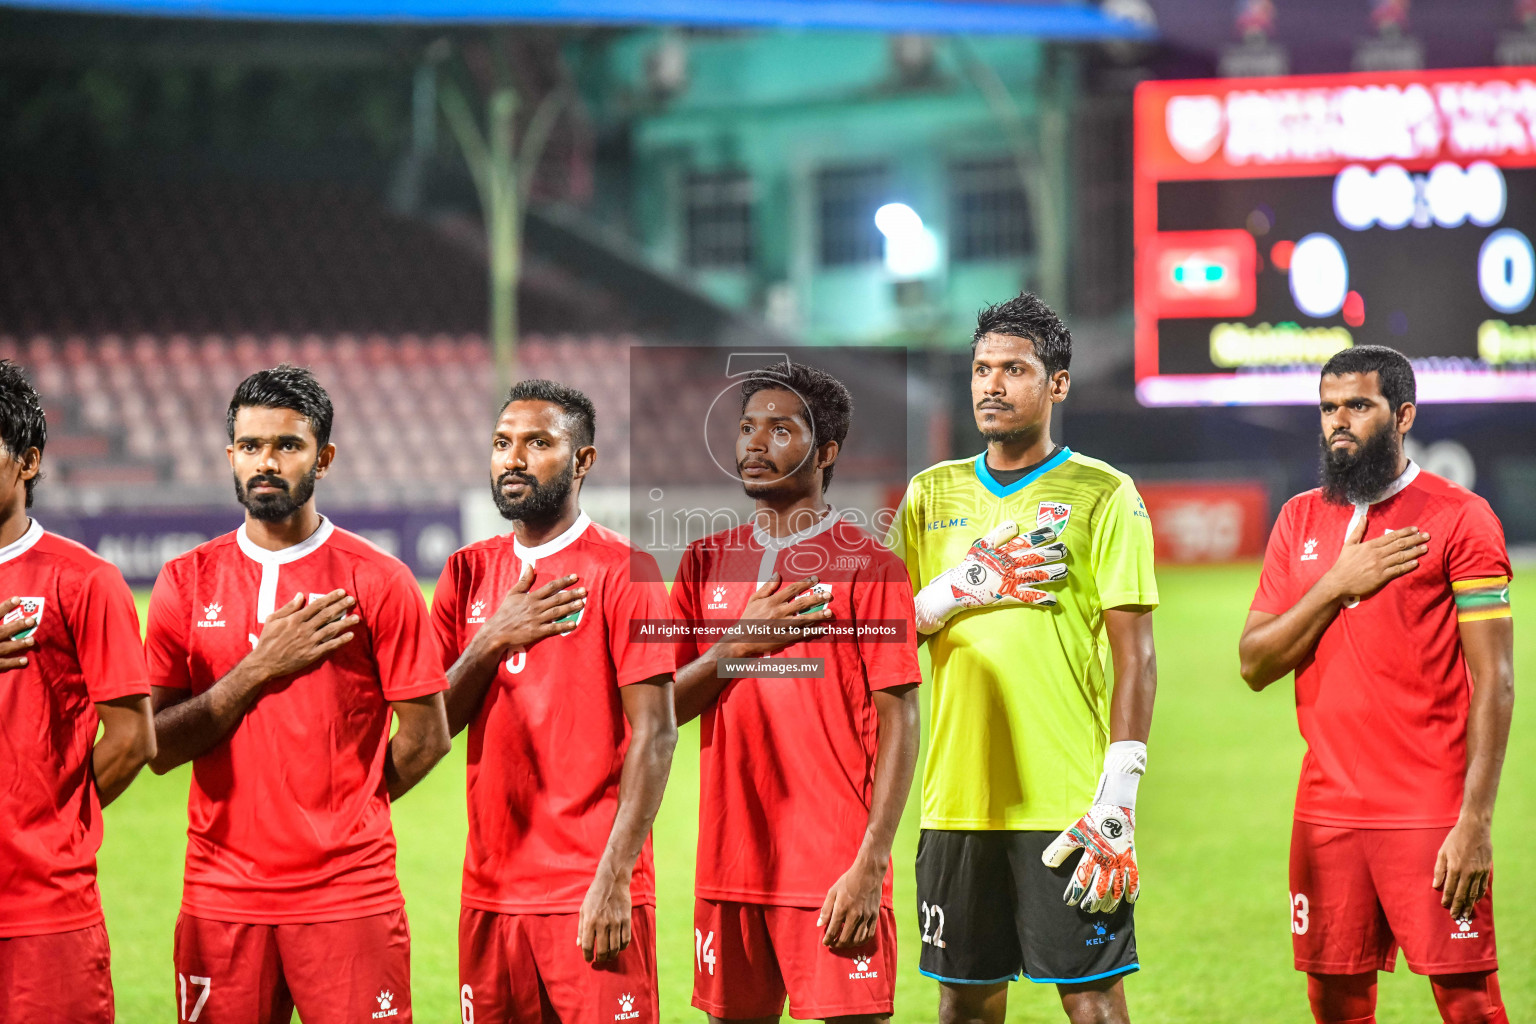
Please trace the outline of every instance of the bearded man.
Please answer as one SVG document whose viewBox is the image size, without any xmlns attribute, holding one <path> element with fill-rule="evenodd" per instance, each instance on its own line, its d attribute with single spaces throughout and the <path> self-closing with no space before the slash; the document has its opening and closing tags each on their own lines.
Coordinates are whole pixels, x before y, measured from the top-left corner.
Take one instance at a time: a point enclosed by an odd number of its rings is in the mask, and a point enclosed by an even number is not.
<svg viewBox="0 0 1536 1024">
<path fill-rule="evenodd" d="M 596 460 L 594 405 L 582 392 L 551 380 L 524 380 L 512 388 L 489 435 L 489 480 L 498 510 L 512 525 L 511 532 L 468 546 L 448 559 L 433 597 L 433 623 L 449 681 L 448 720 L 454 735 L 468 727 L 468 833 L 459 928 L 459 971 L 461 1018 L 487 1024 L 538 1021 L 566 1024 L 655 1024 L 658 1019 L 654 873 L 649 833 L 666 784 L 677 734 L 672 697 L 673 655 L 670 643 L 643 643 L 635 625 L 669 618 L 667 596 L 655 559 L 586 516 L 580 505 L 581 485 Z"/>
<path fill-rule="evenodd" d="M 396 875 L 391 809 L 450 749 L 443 694 L 448 682 L 435 655 L 425 601 L 407 566 L 318 513 L 315 492 L 338 454 L 330 438 L 334 410 L 329 395 L 308 370 L 284 365 L 254 373 L 239 385 L 227 409 L 227 452 L 244 525 L 165 564 L 153 592 L 148 616 L 147 659 L 158 751 L 150 766 L 159 774 L 192 763 L 184 891 L 173 943 L 178 1020 L 217 1024 L 290 1021 L 296 1009 L 304 1024 L 344 1024 L 387 1015 L 394 1024 L 412 1021 L 408 924 Z"/>
<path fill-rule="evenodd" d="M 1256 692 L 1293 671 L 1299 724 L 1308 746 L 1296 801 L 1290 857 L 1291 924 L 1296 969 L 1306 972 L 1312 1012 L 1320 1024 L 1374 1022 L 1377 971 L 1392 970 L 1400 947 L 1412 972 L 1427 975 L 1444 1021 L 1507 1023 L 1498 988 L 1491 889 L 1491 817 L 1510 726 L 1513 691 L 1513 629 L 1508 596 L 1510 565 L 1500 524 L 1484 498 L 1421 469 L 1405 456 L 1403 440 L 1415 422 L 1415 378 L 1407 358 L 1388 347 L 1364 346 L 1342 351 L 1323 366 L 1320 389 L 1324 486 L 1294 497 L 1280 513 L 1240 644 L 1242 676 Z"/>
</svg>

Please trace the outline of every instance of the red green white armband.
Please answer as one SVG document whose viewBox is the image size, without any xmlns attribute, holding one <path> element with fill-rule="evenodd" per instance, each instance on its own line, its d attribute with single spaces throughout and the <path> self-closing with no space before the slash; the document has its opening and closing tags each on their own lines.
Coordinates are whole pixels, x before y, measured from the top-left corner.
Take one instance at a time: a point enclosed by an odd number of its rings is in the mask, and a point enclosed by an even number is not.
<svg viewBox="0 0 1536 1024">
<path fill-rule="evenodd" d="M 1513 617 L 1509 597 L 1510 581 L 1508 577 L 1499 576 L 1453 581 L 1452 586 L 1458 621 L 1463 622 Z"/>
</svg>

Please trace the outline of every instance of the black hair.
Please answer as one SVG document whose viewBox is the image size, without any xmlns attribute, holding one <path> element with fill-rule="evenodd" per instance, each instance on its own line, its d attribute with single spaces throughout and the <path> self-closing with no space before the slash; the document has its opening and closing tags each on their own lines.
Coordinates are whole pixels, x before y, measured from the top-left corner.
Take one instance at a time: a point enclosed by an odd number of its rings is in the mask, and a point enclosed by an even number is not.
<svg viewBox="0 0 1536 1024">
<path fill-rule="evenodd" d="M 513 384 L 502 407 L 502 412 L 514 401 L 545 401 L 559 406 L 565 414 L 575 420 L 576 427 L 572 437 L 576 449 L 594 444 L 595 435 L 595 409 L 591 400 L 578 389 L 548 379 L 527 379 Z"/>
<path fill-rule="evenodd" d="M 1363 345 L 1342 350 L 1330 358 L 1322 368 L 1321 376 L 1334 376 L 1355 373 L 1376 373 L 1380 391 L 1394 414 L 1403 403 L 1416 403 L 1416 379 L 1411 363 L 1403 354 L 1387 346 Z"/>
<path fill-rule="evenodd" d="M 0 360 L 0 442 L 13 457 L 21 459 L 29 449 L 36 448 L 41 454 L 46 444 L 47 429 L 45 416 L 38 393 L 19 366 L 8 360 Z M 25 482 L 26 507 L 32 507 L 35 485 L 41 477 L 40 473 Z"/>
<path fill-rule="evenodd" d="M 1071 358 L 1071 333 L 1058 315 L 1033 293 L 1023 292 L 1014 298 L 985 308 L 979 314 L 972 342 L 972 356 L 981 339 L 988 334 L 997 334 L 1030 340 L 1049 377 L 1059 370 L 1069 370 Z"/>
<path fill-rule="evenodd" d="M 242 408 L 249 407 L 290 409 L 307 417 L 320 449 L 329 443 L 333 419 L 333 407 L 329 395 L 310 370 L 285 363 L 273 368 L 257 371 L 241 382 L 230 402 L 227 414 L 227 429 L 230 441 L 234 442 L 236 413 Z"/>
<path fill-rule="evenodd" d="M 829 442 L 843 443 L 850 427 L 853 402 L 849 390 L 840 380 L 821 370 L 804 364 L 786 362 L 783 366 L 769 367 L 754 373 L 742 383 L 742 411 L 753 394 L 766 390 L 786 390 L 797 395 L 807 407 L 813 430 L 813 440 L 816 447 Z M 821 484 L 824 492 L 829 487 L 836 464 L 825 467 Z"/>
</svg>

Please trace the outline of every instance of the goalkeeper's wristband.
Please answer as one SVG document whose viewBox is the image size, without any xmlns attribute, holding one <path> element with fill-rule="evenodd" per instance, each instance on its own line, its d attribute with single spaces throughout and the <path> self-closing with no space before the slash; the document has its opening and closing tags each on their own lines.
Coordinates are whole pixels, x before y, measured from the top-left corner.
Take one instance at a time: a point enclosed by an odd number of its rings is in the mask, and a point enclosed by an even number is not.
<svg viewBox="0 0 1536 1024">
<path fill-rule="evenodd" d="M 1127 740 L 1112 742 L 1106 752 L 1103 771 L 1094 800 L 1094 804 L 1106 804 L 1135 810 L 1139 782 L 1146 769 L 1147 759 L 1147 748 L 1144 742 Z"/>
</svg>

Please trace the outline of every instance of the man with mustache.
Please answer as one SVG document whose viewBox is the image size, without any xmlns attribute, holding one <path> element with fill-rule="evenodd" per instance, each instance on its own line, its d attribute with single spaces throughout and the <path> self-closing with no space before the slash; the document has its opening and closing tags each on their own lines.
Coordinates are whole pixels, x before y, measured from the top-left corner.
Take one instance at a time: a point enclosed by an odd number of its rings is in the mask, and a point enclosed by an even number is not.
<svg viewBox="0 0 1536 1024">
<path fill-rule="evenodd" d="M 846 386 L 823 371 L 798 363 L 756 373 L 745 382 L 735 450 L 739 477 L 756 507 L 753 522 L 694 542 L 684 555 L 672 593 L 679 624 L 775 622 L 795 626 L 774 637 L 737 632 L 718 643 L 688 639 L 678 644 L 677 705 L 681 722 L 701 715 L 700 829 L 695 884 L 695 1004 L 715 1021 L 778 1021 L 788 997 L 792 1016 L 859 1024 L 890 1020 L 897 963 L 889 852 L 912 780 L 919 740 L 918 669 L 910 592 L 901 563 L 866 533 L 843 519 L 824 498 L 851 421 L 852 401 Z M 770 655 L 821 660 L 822 668 L 778 672 Z"/>
<path fill-rule="evenodd" d="M 442 693 L 446 688 L 419 586 L 405 565 L 317 513 L 313 491 L 334 460 L 331 400 L 309 371 L 285 365 L 255 373 L 239 385 L 228 407 L 229 457 L 237 499 L 245 509 L 245 525 L 165 564 L 150 605 L 147 647 L 159 751 L 151 765 L 158 774 L 192 761 L 185 885 L 174 941 L 178 1020 L 209 1024 L 289 1022 L 296 1007 L 305 1024 L 353 1024 L 361 1020 L 411 1021 L 409 934 L 396 872 L 390 805 L 411 789 L 450 748 Z"/>
<path fill-rule="evenodd" d="M 96 854 L 103 840 L 102 808 L 122 793 L 155 751 L 149 691 L 134 599 L 117 567 L 84 547 L 47 531 L 28 514 L 42 469 L 47 427 L 41 399 L 18 365 L 0 359 L 0 596 L 0 798 L 0 1024 L 64 1021 L 70 1024 L 112 1024 L 114 1011 L 109 945 L 97 883 Z"/>
<path fill-rule="evenodd" d="M 640 622 L 667 619 L 666 593 L 655 561 L 618 534 L 592 522 L 579 505 L 581 485 L 596 460 L 594 407 L 582 392 L 548 380 L 525 380 L 512 387 L 489 440 L 492 495 L 512 533 L 468 546 L 448 559 L 433 596 L 433 623 L 451 687 L 447 700 L 450 728 L 455 735 L 468 726 L 468 832 L 459 927 L 460 1008 L 463 1020 L 484 1024 L 542 1021 L 569 1024 L 655 1023 L 658 1019 L 654 873 L 649 835 L 667 780 L 676 739 L 670 647 L 637 641 L 630 631 Z"/>
<path fill-rule="evenodd" d="M 1150 520 L 1129 476 L 1051 441 L 1052 408 L 1068 396 L 1071 335 L 1057 315 L 1034 295 L 1027 293 L 982 311 L 973 338 L 971 397 L 985 452 L 925 469 L 910 484 L 890 541 L 906 564 L 932 663 L 930 748 L 926 763 L 917 875 L 922 945 L 920 970 L 940 982 L 940 1021 L 1002 1023 L 1011 979 L 1054 984 L 1068 1018 L 1080 1024 L 1128 1021 L 1122 977 L 1138 968 L 1132 910 L 1140 888 L 1133 840 L 1138 782 L 1144 770 L 1156 684 L 1152 613 L 1158 602 Z M 1109 685 L 1104 656 L 1113 657 L 1114 686 Z"/>
<path fill-rule="evenodd" d="M 1390 348 L 1364 345 L 1337 353 L 1321 369 L 1322 485 L 1287 502 L 1270 537 L 1261 580 L 1240 640 L 1241 675 L 1256 692 L 1294 671 L 1298 721 L 1308 747 L 1296 800 L 1290 858 L 1291 926 L 1296 970 L 1307 972 L 1310 1006 L 1319 1024 L 1373 1022 L 1378 970 L 1392 970 L 1400 947 L 1412 971 L 1429 975 L 1436 1004 L 1447 1022 L 1507 1022 L 1498 987 L 1491 891 L 1491 817 L 1511 721 L 1513 630 L 1508 594 L 1510 566 L 1500 523 L 1484 499 L 1413 464 L 1402 443 L 1415 421 L 1415 379 L 1409 360 Z"/>
</svg>

